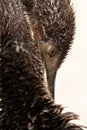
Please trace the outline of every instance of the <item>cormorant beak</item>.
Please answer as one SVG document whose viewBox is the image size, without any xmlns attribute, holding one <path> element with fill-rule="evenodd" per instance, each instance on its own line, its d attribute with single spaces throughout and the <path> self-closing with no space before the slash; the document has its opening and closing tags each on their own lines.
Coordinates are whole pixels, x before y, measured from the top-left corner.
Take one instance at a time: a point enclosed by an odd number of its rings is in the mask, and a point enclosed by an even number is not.
<svg viewBox="0 0 87 130">
<path fill-rule="evenodd" d="M 58 53 L 56 47 L 51 45 L 52 44 L 45 44 L 43 41 L 41 44 L 41 45 L 42 60 L 43 60 L 44 67 L 46 71 L 46 77 L 48 86 L 53 98 L 54 98 L 55 86 L 55 82 L 56 74 L 58 67 Z M 52 52 L 52 56 L 50 56 L 51 54 Z"/>
<path fill-rule="evenodd" d="M 47 73 L 47 78 L 48 86 L 53 98 L 55 97 L 55 84 L 56 76 L 56 72 L 53 70 L 49 70 L 48 72 L 48 69 L 46 69 Z"/>
</svg>

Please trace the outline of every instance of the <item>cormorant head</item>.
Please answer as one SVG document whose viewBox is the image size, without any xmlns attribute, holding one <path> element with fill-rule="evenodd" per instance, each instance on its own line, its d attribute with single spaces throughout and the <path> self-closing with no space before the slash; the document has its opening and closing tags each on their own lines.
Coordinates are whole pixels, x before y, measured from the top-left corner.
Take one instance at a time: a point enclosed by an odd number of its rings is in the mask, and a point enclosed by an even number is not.
<svg viewBox="0 0 87 130">
<path fill-rule="evenodd" d="M 29 6 L 29 12 L 31 20 L 33 32 L 36 39 L 40 45 L 41 48 L 42 58 L 46 72 L 48 85 L 53 97 L 54 97 L 55 79 L 57 71 L 67 54 L 67 53 L 69 50 L 72 43 L 75 27 L 75 20 L 74 13 L 70 0 L 34 0 L 36 1 L 30 0 L 33 6 L 30 6 L 34 8 L 31 9 L 31 11 Z M 29 0 L 25 0 L 27 1 Z M 26 6 L 28 6 L 27 4 Z"/>
</svg>

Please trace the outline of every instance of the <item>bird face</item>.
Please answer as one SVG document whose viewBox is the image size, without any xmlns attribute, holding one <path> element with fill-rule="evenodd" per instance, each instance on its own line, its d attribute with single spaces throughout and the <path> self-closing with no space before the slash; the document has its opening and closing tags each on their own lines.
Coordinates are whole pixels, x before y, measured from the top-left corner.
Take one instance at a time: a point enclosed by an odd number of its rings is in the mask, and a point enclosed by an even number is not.
<svg viewBox="0 0 87 130">
<path fill-rule="evenodd" d="M 50 0 L 35 0 L 37 1 L 28 0 L 29 4 L 26 4 L 26 2 L 22 0 L 24 5 L 25 5 L 26 9 L 29 13 L 29 15 L 32 31 L 34 35 L 34 39 L 37 41 L 39 41 L 40 50 L 42 55 L 42 59 L 46 72 L 46 76 L 48 85 L 53 97 L 54 97 L 55 81 L 57 70 L 60 66 L 61 64 L 64 60 L 72 44 L 74 34 L 75 26 L 75 21 L 74 12 L 69 0 L 63 0 L 65 1 L 57 0 L 52 1 Z"/>
<path fill-rule="evenodd" d="M 56 74 L 58 67 L 59 52 L 57 47 L 53 44 L 51 42 L 47 42 L 47 43 L 42 42 L 41 45 L 41 50 L 43 62 L 44 63 L 44 67 L 46 71 L 46 75 L 47 81 L 49 88 L 50 92 L 51 92 L 53 99 L 54 97 L 55 83 Z"/>
<path fill-rule="evenodd" d="M 38 29 L 40 29 L 38 25 L 38 22 L 37 21 L 33 21 L 32 28 L 34 35 L 34 37 L 40 46 L 40 48 L 39 46 L 41 52 L 42 60 L 44 66 L 44 70 L 46 70 L 46 79 L 48 86 L 53 98 L 54 98 L 55 83 L 56 75 L 59 64 L 59 62 L 58 64 L 60 54 L 59 52 L 58 45 L 56 44 L 54 44 L 54 42 L 50 40 L 44 40 L 43 35 L 41 30 Z"/>
</svg>

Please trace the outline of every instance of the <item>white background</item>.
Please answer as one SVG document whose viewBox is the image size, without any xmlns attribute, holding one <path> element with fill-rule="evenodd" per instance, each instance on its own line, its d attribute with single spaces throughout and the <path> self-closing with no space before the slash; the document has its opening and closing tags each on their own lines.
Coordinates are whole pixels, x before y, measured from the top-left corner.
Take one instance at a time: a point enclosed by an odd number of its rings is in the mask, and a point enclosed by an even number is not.
<svg viewBox="0 0 87 130">
<path fill-rule="evenodd" d="M 87 127 L 87 0 L 72 0 L 73 5 L 74 7 L 76 18 L 76 32 L 74 40 L 73 45 L 69 53 L 69 54 L 65 60 L 65 61 L 62 65 L 58 71 L 56 81 L 56 93 L 55 95 L 56 103 L 61 104 L 64 106 L 68 106 L 68 108 L 66 108 L 66 111 L 72 111 L 80 115 L 80 120 L 76 122 L 82 125 L 86 125 Z"/>
</svg>

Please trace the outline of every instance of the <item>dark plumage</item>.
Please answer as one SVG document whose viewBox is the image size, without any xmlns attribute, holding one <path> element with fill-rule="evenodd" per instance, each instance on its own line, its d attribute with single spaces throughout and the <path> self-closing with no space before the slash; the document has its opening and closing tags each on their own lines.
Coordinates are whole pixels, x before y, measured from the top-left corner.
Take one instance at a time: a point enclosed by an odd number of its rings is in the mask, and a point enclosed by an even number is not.
<svg viewBox="0 0 87 130">
<path fill-rule="evenodd" d="M 0 63 L 1 61 L 0 68 L 1 75 L 0 92 L 0 129 L 3 130 L 82 130 L 82 128 L 81 127 L 74 124 L 71 124 L 69 121 L 73 119 L 77 119 L 79 117 L 78 116 L 74 114 L 69 112 L 65 113 L 61 113 L 63 109 L 61 105 L 56 105 L 52 97 L 51 96 L 50 92 L 44 82 L 44 75 L 43 77 L 44 68 L 42 60 L 42 50 L 39 46 L 39 41 L 42 41 L 42 39 L 38 39 L 41 37 L 37 37 L 33 31 L 34 27 L 35 27 L 33 14 L 37 14 L 36 18 L 35 18 L 40 26 L 45 27 L 44 38 L 43 36 L 43 41 L 44 41 L 51 37 L 51 38 L 54 37 L 55 44 L 58 41 L 56 33 L 53 28 L 52 31 L 52 35 L 51 32 L 51 28 L 55 27 L 49 24 L 49 30 L 47 25 L 44 26 L 45 22 L 45 20 L 43 24 L 42 20 L 38 21 L 39 17 L 39 4 L 40 1 L 37 2 L 38 6 L 32 6 L 34 5 L 32 1 L 31 0 L 32 10 L 31 8 L 27 9 L 21 1 L 22 0 L 0 0 L 0 45 L 1 51 L 0 58 L 1 56 Z M 71 39 L 72 37 L 72 31 L 71 31 L 64 29 L 66 33 L 71 35 Z M 62 58 L 61 57 L 62 60 L 67 51 L 63 51 Z M 60 23 L 60 31 L 62 27 L 63 26 L 61 22 Z M 64 35 L 63 35 L 64 39 L 69 40 L 71 40 L 67 37 L 66 39 Z M 68 0 L 64 0 L 67 1 L 64 3 L 66 8 L 67 5 L 68 6 L 66 3 Z M 62 50 L 66 49 L 65 44 Z M 62 2 L 60 2 L 61 4 L 60 5 L 64 7 Z M 63 41 L 62 37 L 59 38 Z M 43 28 L 39 27 L 42 29 L 41 33 L 43 30 Z M 69 21 L 70 20 L 66 18 L 66 20 L 68 20 Z M 63 17 L 63 14 L 60 15 Z M 32 11 L 32 15 L 31 17 L 31 13 Z M 67 47 L 70 45 L 66 45 Z M 26 14 L 29 13 L 29 15 Z M 55 45 L 58 46 L 58 44 Z M 71 30 L 73 29 L 72 27 Z M 46 36 L 47 33 L 47 38 Z"/>
<path fill-rule="evenodd" d="M 22 0 L 23 4 L 25 5 L 26 9 L 28 12 L 31 19 L 33 30 L 35 37 L 39 42 L 41 45 L 41 49 L 43 60 L 44 61 L 47 74 L 47 79 L 49 87 L 54 98 L 54 84 L 57 70 L 60 66 L 67 54 L 68 50 L 69 50 L 72 43 L 74 33 L 75 25 L 75 19 L 73 10 L 69 0 L 62 0 L 64 1 L 58 0 L 35 0 L 37 1 L 29 0 Z M 30 8 L 31 6 L 31 10 Z"/>
</svg>

